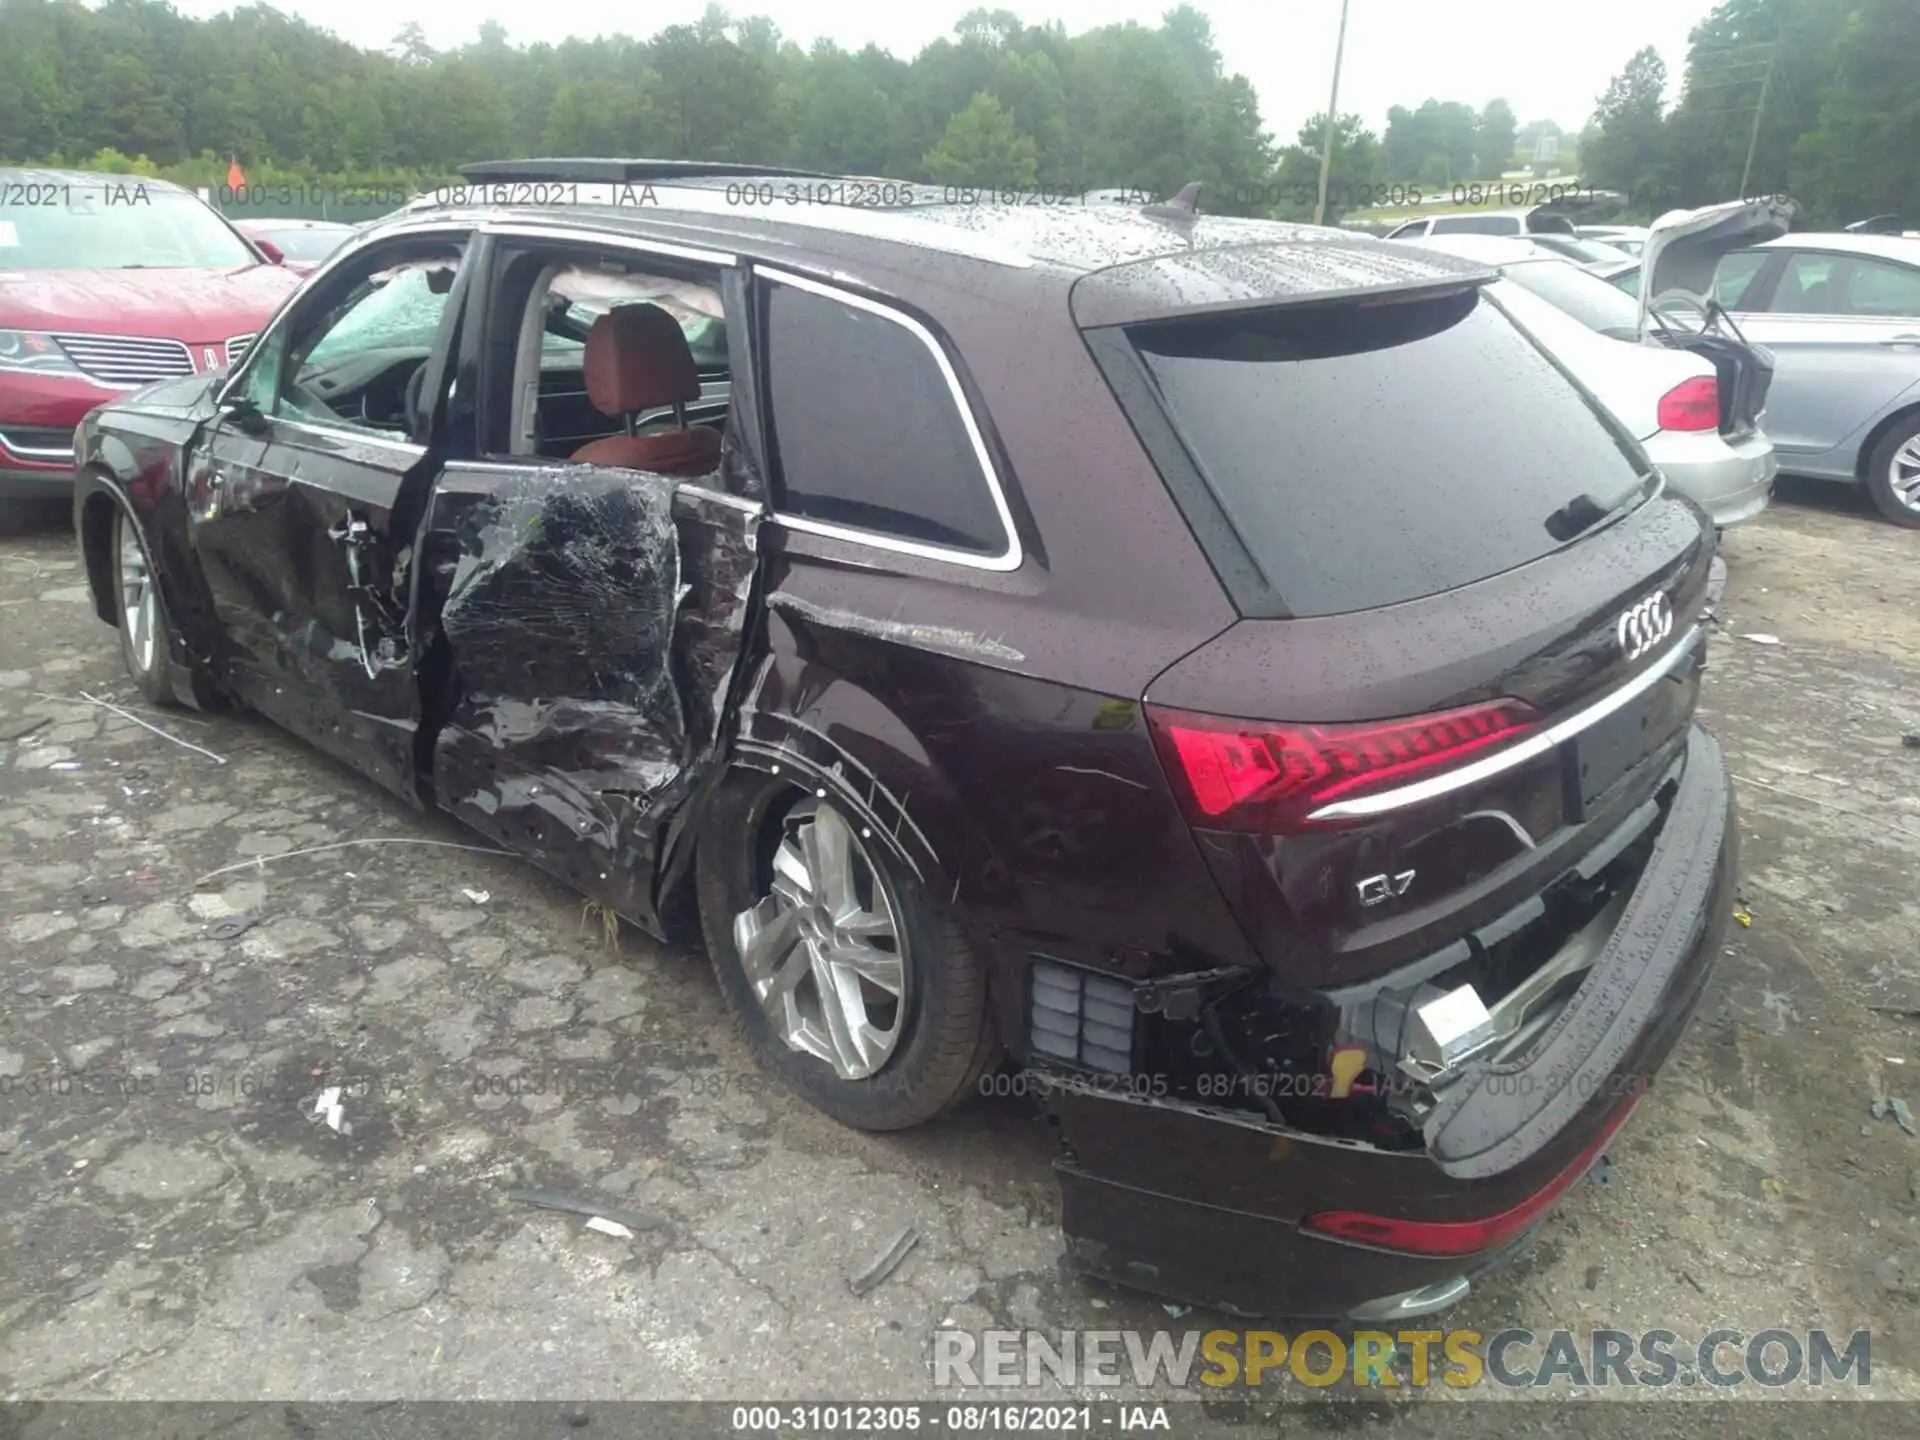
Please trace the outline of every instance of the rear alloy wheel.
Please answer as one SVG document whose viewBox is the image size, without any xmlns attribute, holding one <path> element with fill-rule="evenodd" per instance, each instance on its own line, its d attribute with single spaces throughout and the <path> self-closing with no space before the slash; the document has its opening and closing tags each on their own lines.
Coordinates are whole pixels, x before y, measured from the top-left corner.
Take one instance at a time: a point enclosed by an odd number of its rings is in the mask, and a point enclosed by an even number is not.
<svg viewBox="0 0 1920 1440">
<path fill-rule="evenodd" d="M 1868 462 L 1869 489 L 1876 504 L 1887 518 L 1904 527 L 1920 529 L 1920 416 L 1912 416 L 1898 423 L 1878 444 Z"/>
<path fill-rule="evenodd" d="M 846 1124 L 873 1131 L 907 1128 L 948 1110 L 970 1093 L 994 1048 L 982 970 L 955 924 L 938 916 L 914 879 L 897 866 L 878 841 L 827 798 L 743 771 L 726 781 L 703 830 L 698 858 L 700 906 L 707 943 L 722 989 L 759 1057 L 819 1108 Z"/>
<path fill-rule="evenodd" d="M 156 581 L 136 524 L 124 508 L 116 508 L 113 536 L 114 550 L 114 581 L 121 646 L 126 667 L 148 699 L 161 705 L 176 702 L 170 678 L 166 615 Z"/>
</svg>

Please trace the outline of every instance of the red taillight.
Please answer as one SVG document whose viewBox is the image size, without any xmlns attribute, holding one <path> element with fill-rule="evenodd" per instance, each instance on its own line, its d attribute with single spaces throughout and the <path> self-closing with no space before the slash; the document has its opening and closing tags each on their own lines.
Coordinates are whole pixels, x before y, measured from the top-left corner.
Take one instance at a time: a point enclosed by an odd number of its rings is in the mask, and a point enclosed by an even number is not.
<svg viewBox="0 0 1920 1440">
<path fill-rule="evenodd" d="M 1279 724 L 1219 718 L 1147 705 L 1148 721 L 1191 823 L 1204 828 L 1272 832 L 1296 826 L 1315 810 L 1335 800 L 1394 785 L 1447 768 L 1533 729 L 1542 717 L 1522 701 L 1506 699 L 1460 709 L 1397 720 L 1344 725 Z"/>
<path fill-rule="evenodd" d="M 1493 1248 L 1525 1229 L 1593 1165 L 1611 1138 L 1637 1106 L 1637 1094 L 1604 1122 L 1594 1139 L 1544 1187 L 1507 1210 L 1483 1219 L 1459 1221 L 1422 1221 L 1379 1216 L 1352 1211 L 1326 1211 L 1308 1215 L 1300 1224 L 1309 1232 L 1381 1248 L 1422 1255 L 1463 1256 Z"/>
<path fill-rule="evenodd" d="M 1720 412 L 1717 380 L 1712 377 L 1695 377 L 1684 382 L 1661 397 L 1658 407 L 1658 424 L 1661 429 L 1673 431 L 1702 431 L 1718 429 Z"/>
</svg>

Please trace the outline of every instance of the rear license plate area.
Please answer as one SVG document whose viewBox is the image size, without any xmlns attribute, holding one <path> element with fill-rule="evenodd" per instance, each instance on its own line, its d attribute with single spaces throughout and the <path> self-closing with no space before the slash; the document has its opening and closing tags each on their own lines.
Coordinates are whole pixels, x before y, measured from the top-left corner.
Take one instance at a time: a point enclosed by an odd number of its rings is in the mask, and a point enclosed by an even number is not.
<svg viewBox="0 0 1920 1440">
<path fill-rule="evenodd" d="M 1574 809 L 1573 820 L 1584 820 L 1593 806 L 1648 757 L 1661 748 L 1684 722 L 1698 684 L 1690 665 L 1679 674 L 1661 679 L 1648 691 L 1578 734 L 1569 747 L 1568 795 Z"/>
</svg>

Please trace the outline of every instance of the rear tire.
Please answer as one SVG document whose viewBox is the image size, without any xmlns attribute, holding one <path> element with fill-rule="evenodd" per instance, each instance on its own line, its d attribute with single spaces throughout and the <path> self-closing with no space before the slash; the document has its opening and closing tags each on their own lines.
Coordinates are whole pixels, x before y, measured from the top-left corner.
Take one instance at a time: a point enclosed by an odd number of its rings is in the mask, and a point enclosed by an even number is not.
<svg viewBox="0 0 1920 1440">
<path fill-rule="evenodd" d="M 136 523 L 123 506 L 116 506 L 113 530 L 113 581 L 122 653 L 128 671 L 144 695 L 154 704 L 171 706 L 178 703 L 170 675 L 169 623 L 144 540 Z"/>
<path fill-rule="evenodd" d="M 1868 487 L 1873 500 L 1886 518 L 1905 528 L 1920 528 L 1920 413 L 1897 422 L 1875 447 L 1867 463 Z"/>
<path fill-rule="evenodd" d="M 886 848 L 838 805 L 779 778 L 738 770 L 722 782 L 703 824 L 695 864 L 702 929 L 720 987 L 758 1059 L 816 1107 L 846 1125 L 873 1132 L 905 1129 L 933 1118 L 966 1100 L 998 1050 L 987 1001 L 985 970 L 961 931 Z"/>
</svg>

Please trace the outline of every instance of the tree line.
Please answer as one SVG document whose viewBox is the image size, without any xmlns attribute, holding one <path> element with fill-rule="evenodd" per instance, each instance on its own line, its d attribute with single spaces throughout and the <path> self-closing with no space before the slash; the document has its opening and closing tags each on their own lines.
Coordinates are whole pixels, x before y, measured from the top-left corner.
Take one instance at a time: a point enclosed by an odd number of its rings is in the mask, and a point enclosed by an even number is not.
<svg viewBox="0 0 1920 1440">
<path fill-rule="evenodd" d="M 533 154 L 626 155 L 744 161 L 953 184 L 1063 192 L 1122 187 L 1161 197 L 1199 179 L 1207 210 L 1301 218 L 1312 214 L 1326 116 L 1314 117 L 1286 144 L 1264 130 L 1251 83 L 1225 69 L 1206 16 L 1188 3 L 1167 11 L 1158 25 L 1112 24 L 1074 35 L 1000 10 L 975 9 L 911 59 L 822 41 L 802 50 L 765 17 L 734 17 L 714 4 L 696 24 L 667 27 L 645 41 L 625 36 L 511 46 L 498 23 L 481 24 L 475 43 L 438 53 L 408 24 L 386 52 L 363 49 L 262 4 L 192 21 L 159 0 L 0 0 L 0 162 L 61 163 L 219 186 L 232 159 L 265 191 L 323 180 L 431 187 L 469 161 Z M 1913 0 L 1726 0 L 1695 30 L 1679 105 L 1669 113 L 1660 99 L 1666 76 L 1651 49 L 1633 57 L 1578 138 L 1545 119 L 1523 125 L 1505 100 L 1394 106 L 1379 136 L 1351 114 L 1336 118 L 1332 215 L 1408 184 L 1431 196 L 1463 181 L 1494 179 L 1541 154 L 1582 179 L 1690 205 L 1728 197 L 1749 168 L 1748 191 L 1786 189 L 1836 218 L 1911 205 L 1920 184 L 1920 4 Z"/>
<path fill-rule="evenodd" d="M 1920 0 L 1725 0 L 1692 33 L 1678 102 L 1668 109 L 1661 100 L 1669 79 L 1660 57 L 1650 48 L 1635 53 L 1601 98 L 1581 152 L 1585 180 L 1692 205 L 1745 195 L 1788 194 L 1826 223 L 1845 223 L 1888 212 L 1920 225 Z"/>
</svg>

